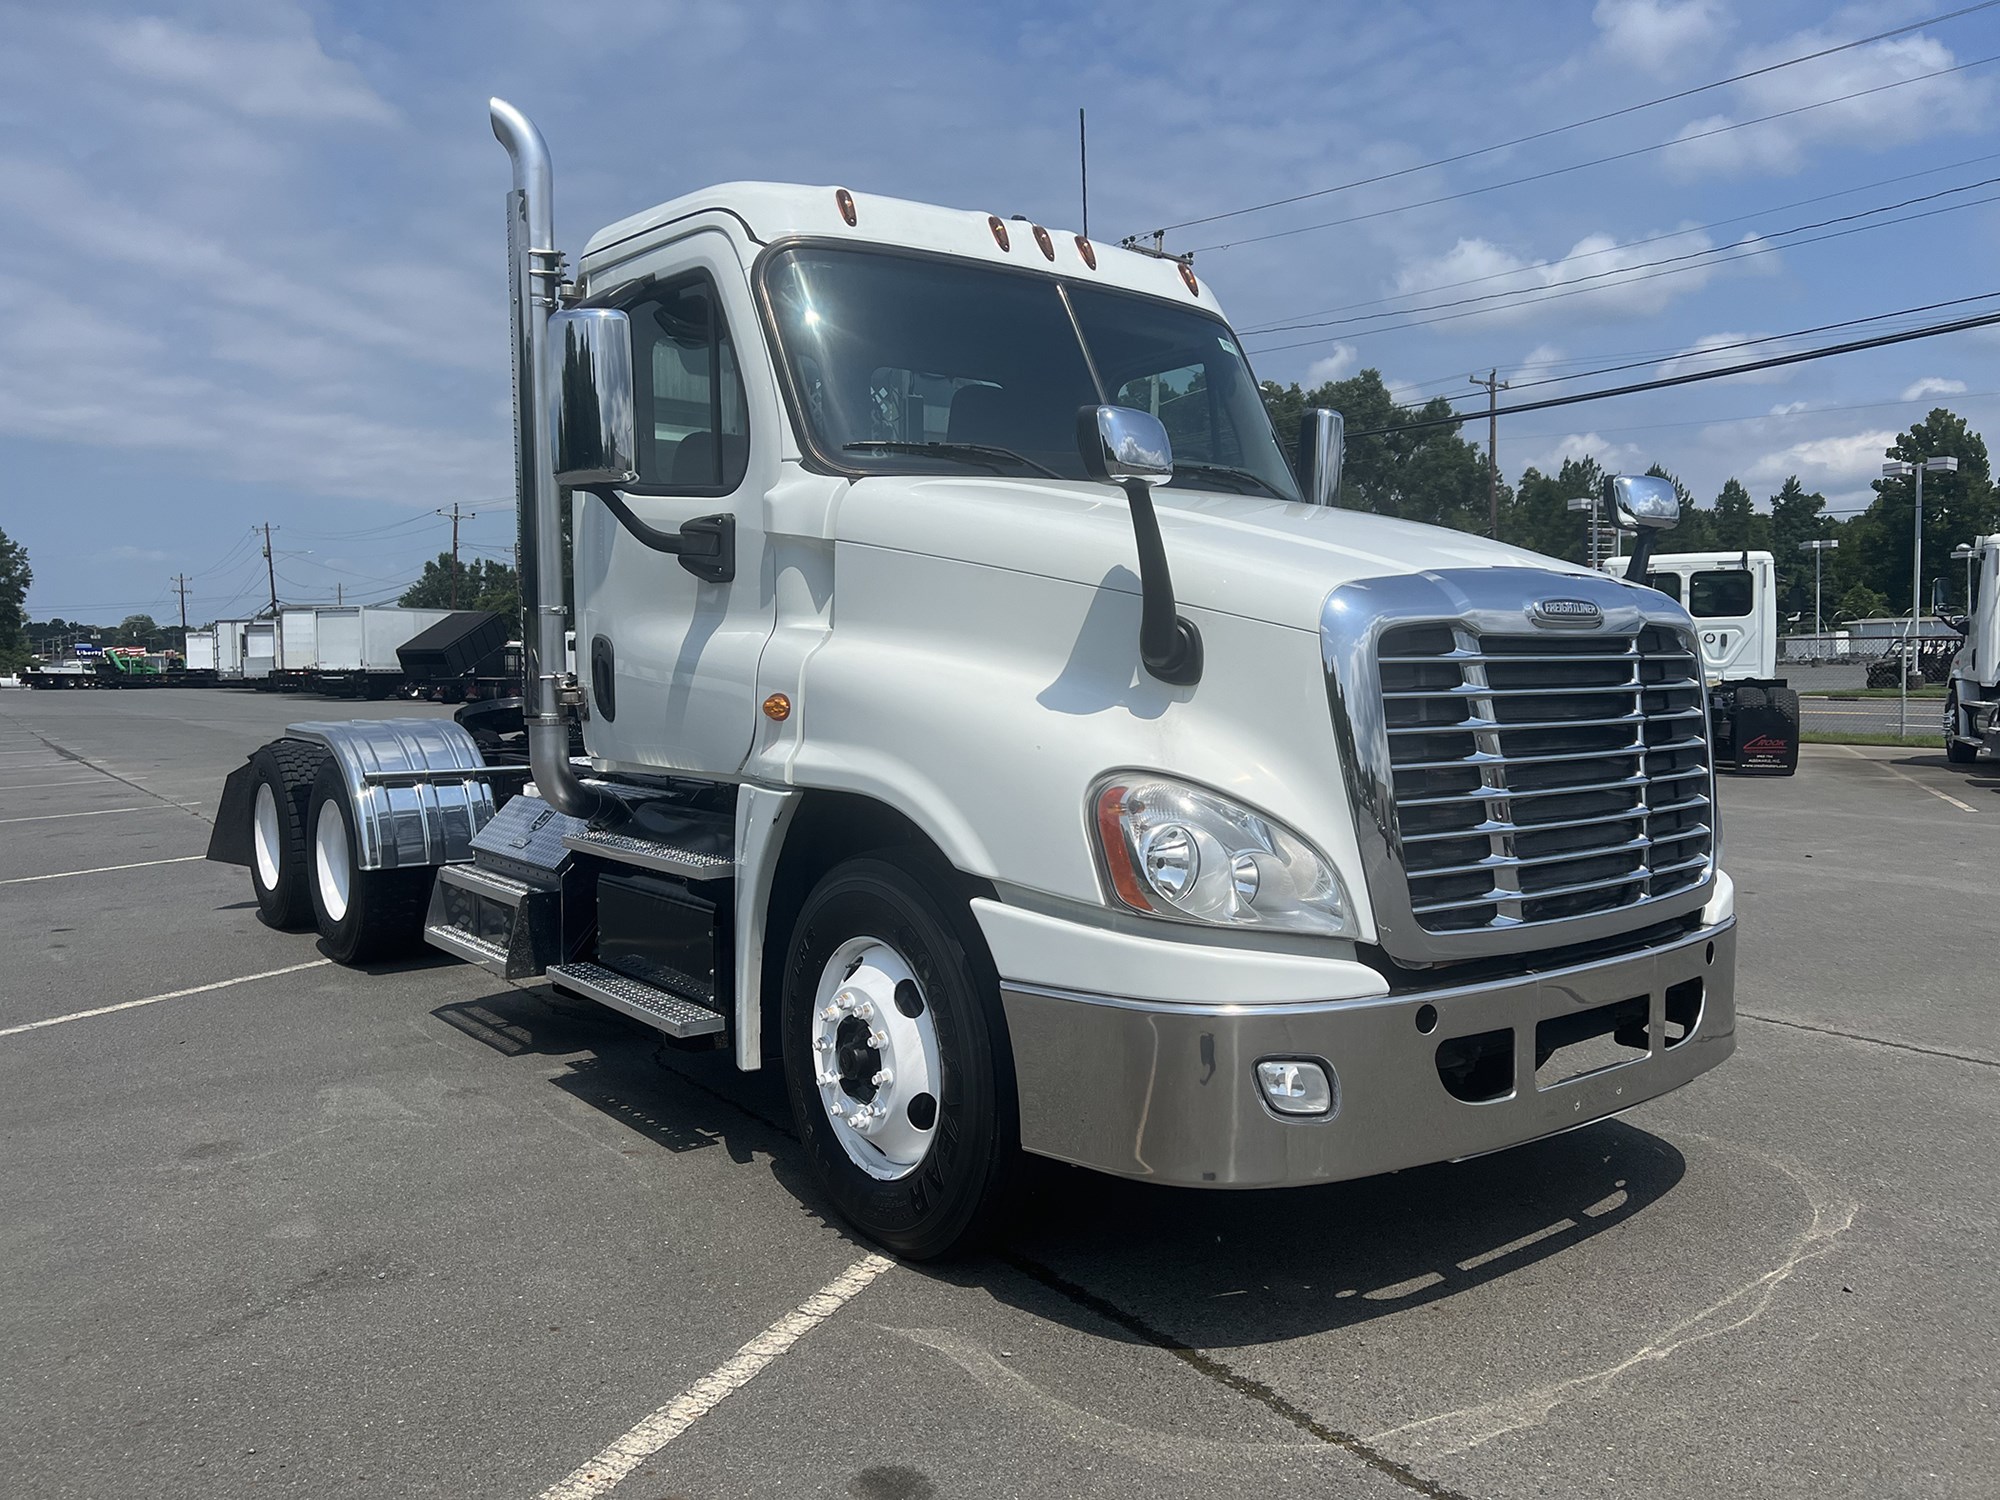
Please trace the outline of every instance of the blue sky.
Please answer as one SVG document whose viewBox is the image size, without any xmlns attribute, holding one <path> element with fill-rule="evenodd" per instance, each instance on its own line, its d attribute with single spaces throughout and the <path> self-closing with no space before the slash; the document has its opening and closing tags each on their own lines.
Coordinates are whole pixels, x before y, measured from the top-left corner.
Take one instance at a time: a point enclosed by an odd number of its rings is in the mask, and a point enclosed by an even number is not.
<svg viewBox="0 0 2000 1500">
<path fill-rule="evenodd" d="M 177 617 L 170 574 L 190 575 L 192 621 L 260 604 L 265 566 L 250 527 L 273 522 L 280 596 L 299 601 L 393 596 L 449 538 L 433 508 L 463 503 L 472 555 L 507 556 L 513 526 L 501 202 L 507 165 L 483 118 L 488 94 L 508 96 L 540 122 L 556 155 L 558 236 L 573 254 L 592 228 L 708 182 L 755 177 L 830 183 L 1078 227 L 1075 110 L 1090 110 L 1092 232 L 1099 241 L 1431 161 L 1954 9 L 1946 0 L 1831 7 L 1774 0 L 1545 0 L 1541 3 L 1010 5 L 347 3 L 0 6 L 0 218 L 15 264 L 0 294 L 0 524 L 30 549 L 34 618 Z M 1871 220 L 1868 231 L 1649 279 L 1610 272 L 2000 176 L 1999 62 L 1532 183 L 1420 208 L 1408 205 L 2000 55 L 2000 8 L 1506 152 L 1175 233 L 1240 327 L 1363 314 L 1598 275 L 1590 292 L 1416 327 L 1411 316 L 1246 338 L 1261 376 L 1306 382 L 1372 365 L 1417 394 L 1473 395 L 1465 376 L 1493 365 L 1520 379 L 1640 359 L 1683 370 L 1711 345 L 1991 291 L 2000 183 Z M 1764 500 L 1793 471 L 1843 509 L 1863 505 L 1889 435 L 1941 401 L 2000 438 L 2000 339 L 1980 331 L 1771 373 L 1506 420 L 1499 445 L 1507 474 L 1586 451 L 1619 468 L 1666 462 L 1706 501 L 1734 474 Z"/>
</svg>

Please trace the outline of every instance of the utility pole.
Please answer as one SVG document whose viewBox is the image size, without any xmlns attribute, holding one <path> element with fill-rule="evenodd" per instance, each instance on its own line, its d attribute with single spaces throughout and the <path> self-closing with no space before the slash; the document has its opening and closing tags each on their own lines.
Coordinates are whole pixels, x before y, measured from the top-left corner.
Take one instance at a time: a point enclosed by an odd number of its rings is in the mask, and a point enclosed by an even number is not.
<svg viewBox="0 0 2000 1500">
<path fill-rule="evenodd" d="M 478 512 L 461 513 L 459 503 L 455 501 L 449 513 L 440 508 L 434 512 L 441 516 L 448 516 L 452 523 L 451 567 L 449 601 L 449 607 L 455 611 L 458 607 L 459 557 L 459 529 L 461 519 L 476 519 Z"/>
<path fill-rule="evenodd" d="M 274 560 L 271 542 L 271 532 L 274 528 L 268 523 L 264 523 L 262 527 L 264 535 L 263 556 L 267 563 L 267 577 L 270 595 L 270 610 L 274 618 L 277 612 L 278 602 L 275 585 Z"/>
<path fill-rule="evenodd" d="M 336 581 L 336 607 L 340 606 L 343 602 L 342 589 L 342 585 Z"/>
<path fill-rule="evenodd" d="M 186 598 L 188 593 L 185 574 L 175 575 L 176 591 L 179 595 L 180 621 L 181 630 L 184 638 L 187 630 Z"/>
<path fill-rule="evenodd" d="M 1487 377 L 1470 376 L 1470 384 L 1485 387 L 1489 396 L 1489 533 L 1493 539 L 1498 540 L 1498 502 L 1497 489 L 1498 475 L 1497 452 L 1497 391 L 1510 388 L 1509 383 L 1498 380 L 1496 368 L 1490 370 Z"/>
</svg>

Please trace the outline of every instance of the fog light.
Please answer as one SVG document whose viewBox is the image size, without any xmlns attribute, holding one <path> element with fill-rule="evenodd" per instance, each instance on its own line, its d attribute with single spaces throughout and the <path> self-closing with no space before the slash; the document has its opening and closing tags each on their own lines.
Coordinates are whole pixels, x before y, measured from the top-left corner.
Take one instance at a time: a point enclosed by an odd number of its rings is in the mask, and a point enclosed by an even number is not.
<svg viewBox="0 0 2000 1500">
<path fill-rule="evenodd" d="M 1256 1069 L 1259 1086 L 1272 1109 L 1284 1114 L 1306 1116 L 1330 1114 L 1334 1103 L 1334 1086 L 1328 1070 L 1321 1063 L 1305 1060 L 1282 1059 L 1259 1062 Z"/>
</svg>

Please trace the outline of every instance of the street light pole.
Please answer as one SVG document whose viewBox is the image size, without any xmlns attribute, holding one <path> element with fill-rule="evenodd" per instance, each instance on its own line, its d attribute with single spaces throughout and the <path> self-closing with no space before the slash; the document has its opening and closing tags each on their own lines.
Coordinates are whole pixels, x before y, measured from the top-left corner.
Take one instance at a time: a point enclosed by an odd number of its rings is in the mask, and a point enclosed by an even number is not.
<svg viewBox="0 0 2000 1500">
<path fill-rule="evenodd" d="M 1568 511 L 1574 513 L 1585 513 L 1589 515 L 1586 555 L 1587 565 L 1594 569 L 1599 566 L 1599 512 L 1600 498 L 1596 495 L 1568 499 L 1565 503 Z"/>
<path fill-rule="evenodd" d="M 1956 457 L 1932 457 L 1919 464 L 1901 461 L 1884 464 L 1882 470 L 1884 477 L 1913 477 L 1915 486 L 1913 522 L 1912 604 L 1909 630 L 1906 639 L 1906 654 L 1899 671 L 1899 738 L 1907 735 L 1907 710 L 1909 669 L 1918 659 L 1918 629 L 1921 610 L 1921 566 L 1923 499 L 1923 479 L 1925 472 L 1955 472 L 1959 466 Z"/>
<path fill-rule="evenodd" d="M 1818 539 L 1801 542 L 1798 548 L 1812 552 L 1815 560 L 1815 626 L 1816 650 L 1825 643 L 1819 639 L 1823 634 L 1821 603 L 1822 556 L 1825 551 L 1837 549 L 1839 545 L 1838 539 Z"/>
</svg>

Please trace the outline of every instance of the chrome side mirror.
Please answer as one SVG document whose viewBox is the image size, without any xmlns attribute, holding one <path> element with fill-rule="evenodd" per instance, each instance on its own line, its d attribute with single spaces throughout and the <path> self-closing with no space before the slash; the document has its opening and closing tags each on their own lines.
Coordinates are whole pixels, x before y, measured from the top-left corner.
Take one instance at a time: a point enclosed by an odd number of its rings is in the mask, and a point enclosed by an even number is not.
<svg viewBox="0 0 2000 1500">
<path fill-rule="evenodd" d="M 1344 454 L 1344 419 L 1341 413 L 1327 408 L 1313 408 L 1304 412 L 1301 419 L 1294 467 L 1301 495 L 1306 502 L 1317 506 L 1332 506 L 1338 493 Z"/>
<path fill-rule="evenodd" d="M 1078 418 L 1078 444 L 1087 474 L 1093 479 L 1121 485 L 1134 480 L 1149 484 L 1165 483 L 1174 474 L 1170 440 L 1161 422 L 1151 414 L 1115 405 L 1081 407 Z"/>
<path fill-rule="evenodd" d="M 632 336 L 627 314 L 613 309 L 588 308 L 556 313 L 549 319 L 549 389 L 552 394 L 551 439 L 556 482 L 565 488 L 626 485 L 638 478 Z"/>
<path fill-rule="evenodd" d="M 1651 531 L 1670 529 L 1676 525 L 1680 516 L 1681 502 L 1671 481 L 1656 476 L 1640 475 L 1636 476 L 1606 476 L 1603 481 L 1602 500 L 1616 518 L 1617 525 L 1626 530 Z"/>
</svg>

